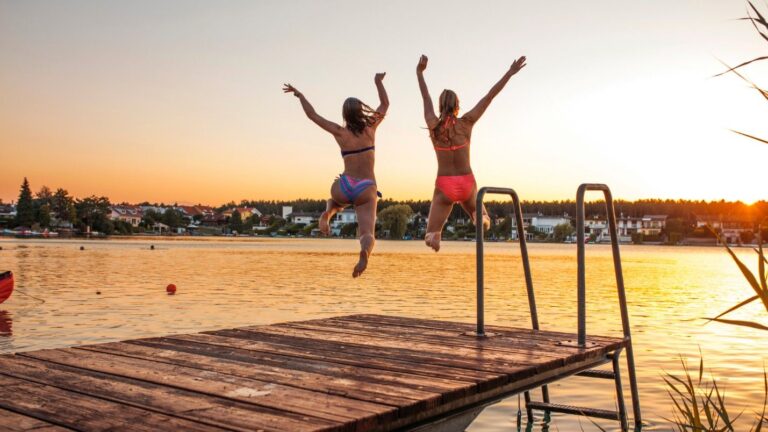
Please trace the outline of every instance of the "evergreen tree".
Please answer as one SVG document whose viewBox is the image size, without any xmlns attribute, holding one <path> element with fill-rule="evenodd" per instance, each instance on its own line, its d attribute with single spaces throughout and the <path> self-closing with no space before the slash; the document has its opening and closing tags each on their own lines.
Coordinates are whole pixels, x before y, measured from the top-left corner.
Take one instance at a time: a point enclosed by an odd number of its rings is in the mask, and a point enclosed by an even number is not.
<svg viewBox="0 0 768 432">
<path fill-rule="evenodd" d="M 29 182 L 25 176 L 21 187 L 17 205 L 16 226 L 22 226 L 31 227 L 34 222 L 34 207 Z"/>
<path fill-rule="evenodd" d="M 240 234 L 243 230 L 243 224 L 242 217 L 239 211 L 235 210 L 232 215 L 229 222 L 229 228 L 233 231 L 235 231 Z"/>
<path fill-rule="evenodd" d="M 77 213 L 74 204 L 74 200 L 65 189 L 58 188 L 51 198 L 51 204 L 50 208 L 52 213 L 54 214 L 58 220 L 74 224 L 77 220 Z"/>
<path fill-rule="evenodd" d="M 39 209 L 37 221 L 42 228 L 49 228 L 51 223 L 51 219 L 50 206 L 47 204 L 43 204 Z"/>
</svg>

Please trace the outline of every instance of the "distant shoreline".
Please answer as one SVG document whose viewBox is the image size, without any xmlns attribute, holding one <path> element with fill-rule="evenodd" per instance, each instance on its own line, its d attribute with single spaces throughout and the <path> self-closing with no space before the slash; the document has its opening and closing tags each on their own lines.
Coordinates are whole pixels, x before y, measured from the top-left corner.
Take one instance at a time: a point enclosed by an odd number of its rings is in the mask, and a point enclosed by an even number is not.
<svg viewBox="0 0 768 432">
<path fill-rule="evenodd" d="M 32 240 L 36 242 L 79 241 L 139 240 L 180 241 L 192 241 L 196 240 L 207 241 L 213 240 L 230 241 L 271 240 L 314 240 L 318 241 L 339 240 L 345 240 L 357 242 L 358 238 L 346 237 L 282 236 L 214 236 L 166 235 L 137 234 L 139 235 L 117 235 L 88 237 L 84 236 L 71 236 L 46 238 L 42 237 L 24 237 L 0 236 L 0 241 L 7 240 Z M 634 246 L 685 247 L 721 247 L 724 245 L 707 242 L 702 242 L 675 244 L 670 244 L 659 242 L 650 242 L 646 243 L 620 243 L 620 246 Z M 575 242 L 556 242 L 529 240 L 525 244 L 568 245 L 575 245 Z M 416 242 L 423 241 L 423 239 L 398 239 L 377 238 L 378 241 L 405 242 Z M 454 243 L 473 243 L 475 239 L 443 239 L 443 241 Z M 734 248 L 757 248 L 758 244 L 729 244 L 728 246 Z M 484 243 L 518 243 L 518 240 L 494 240 L 486 239 Z M 593 243 L 593 242 L 586 245 L 611 246 L 610 242 Z"/>
</svg>

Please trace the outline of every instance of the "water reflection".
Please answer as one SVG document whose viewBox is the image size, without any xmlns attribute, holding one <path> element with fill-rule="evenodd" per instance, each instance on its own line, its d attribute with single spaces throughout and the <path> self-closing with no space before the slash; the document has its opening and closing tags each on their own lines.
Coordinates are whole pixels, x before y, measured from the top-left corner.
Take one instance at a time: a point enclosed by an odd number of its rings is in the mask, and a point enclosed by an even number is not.
<svg viewBox="0 0 768 432">
<path fill-rule="evenodd" d="M 429 251 L 419 242 L 379 242 L 366 275 L 355 281 L 348 276 L 358 247 L 355 241 L 321 240 L 238 239 L 67 241 L 0 239 L 0 270 L 14 271 L 17 289 L 29 295 L 15 295 L 4 303 L 0 323 L 8 328 L 0 342 L 0 352 L 12 352 L 333 316 L 357 313 L 377 313 L 470 322 L 474 320 L 475 290 L 474 242 L 446 242 L 438 255 Z M 679 355 L 698 357 L 700 347 L 710 370 L 723 380 L 727 396 L 738 412 L 762 409 L 762 370 L 768 347 L 763 331 L 717 324 L 704 325 L 700 317 L 713 315 L 753 294 L 732 261 L 720 248 L 621 246 L 643 415 L 650 422 L 644 430 L 670 430 L 663 418 L 671 416 L 670 402 L 660 373 L 681 371 Z M 576 265 L 574 245 L 531 244 L 529 250 L 541 327 L 548 330 L 576 332 Z M 486 323 L 529 328 L 530 320 L 522 269 L 516 244 L 492 243 L 486 244 Z M 587 334 L 621 335 L 621 326 L 610 247 L 590 244 L 587 249 Z M 615 390 L 612 382 L 596 383 L 588 378 L 576 377 L 550 384 L 551 402 L 606 409 L 615 409 Z M 483 432 L 517 430 L 517 399 L 512 398 L 487 408 L 468 429 Z M 523 412 L 521 430 L 599 431 L 589 420 L 557 414 L 543 422 L 540 412 L 529 429 Z M 756 303 L 737 312 L 733 318 L 764 322 L 764 313 Z M 754 252 L 747 248 L 735 250 L 748 263 L 754 263 Z M 607 431 L 619 430 L 616 422 L 596 420 Z M 171 282 L 179 287 L 176 296 L 167 296 L 166 288 Z M 44 299 L 44 304 L 28 296 Z"/>
<path fill-rule="evenodd" d="M 9 337 L 13 335 L 12 328 L 13 323 L 12 314 L 9 312 L 4 310 L 0 310 L 0 337 Z"/>
</svg>

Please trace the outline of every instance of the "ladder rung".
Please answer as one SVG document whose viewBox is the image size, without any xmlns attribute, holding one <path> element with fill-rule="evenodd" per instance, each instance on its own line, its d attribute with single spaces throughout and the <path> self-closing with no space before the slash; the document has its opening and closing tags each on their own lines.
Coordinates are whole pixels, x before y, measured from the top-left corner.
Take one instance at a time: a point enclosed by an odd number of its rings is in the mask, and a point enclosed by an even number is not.
<svg viewBox="0 0 768 432">
<path fill-rule="evenodd" d="M 556 412 L 600 418 L 619 421 L 620 420 L 619 413 L 615 411 L 581 407 L 533 401 L 527 404 L 528 408 L 532 409 Z"/>
<path fill-rule="evenodd" d="M 593 369 L 589 369 L 591 370 L 586 370 L 578 373 L 575 375 L 579 376 L 595 378 L 615 380 L 615 374 L 613 371 L 607 370 Z"/>
</svg>

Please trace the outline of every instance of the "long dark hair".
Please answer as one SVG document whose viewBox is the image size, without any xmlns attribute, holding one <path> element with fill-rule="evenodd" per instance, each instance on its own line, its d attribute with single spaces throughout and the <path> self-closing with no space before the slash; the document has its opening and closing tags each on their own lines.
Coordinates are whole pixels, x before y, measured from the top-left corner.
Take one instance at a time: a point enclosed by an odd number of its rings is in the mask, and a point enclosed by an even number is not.
<svg viewBox="0 0 768 432">
<path fill-rule="evenodd" d="M 448 143 L 456 123 L 459 110 L 459 101 L 458 97 L 454 91 L 448 89 L 444 89 L 439 98 L 439 106 L 440 114 L 438 123 L 431 131 L 431 133 L 436 140 Z"/>
<path fill-rule="evenodd" d="M 367 127 L 373 126 L 381 117 L 381 114 L 374 110 L 358 99 L 353 97 L 349 97 L 344 101 L 342 113 L 346 128 L 353 132 L 355 135 L 359 135 Z"/>
</svg>

